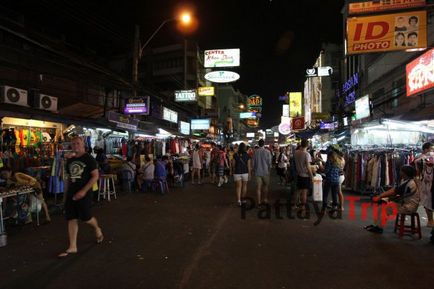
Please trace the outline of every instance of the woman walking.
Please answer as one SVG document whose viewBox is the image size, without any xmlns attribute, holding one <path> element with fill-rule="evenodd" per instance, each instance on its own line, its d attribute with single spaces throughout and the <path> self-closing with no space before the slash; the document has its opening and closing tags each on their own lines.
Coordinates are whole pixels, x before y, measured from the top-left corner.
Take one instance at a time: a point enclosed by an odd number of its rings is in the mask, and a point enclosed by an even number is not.
<svg viewBox="0 0 434 289">
<path fill-rule="evenodd" d="M 199 184 L 201 184 L 201 177 L 200 172 L 202 168 L 202 157 L 203 159 L 200 149 L 200 145 L 198 144 L 196 144 L 195 148 L 192 155 L 193 161 L 192 180 L 192 184 L 195 184 L 195 175 L 197 175 L 198 183 Z"/>
<path fill-rule="evenodd" d="M 236 189 L 237 205 L 241 206 L 244 199 L 245 199 L 247 192 L 247 184 L 250 178 L 251 174 L 251 160 L 250 156 L 246 153 L 246 145 L 243 143 L 241 143 L 238 148 L 238 152 L 234 154 L 232 162 L 232 166 L 234 170 L 234 181 L 236 185 Z"/>
</svg>

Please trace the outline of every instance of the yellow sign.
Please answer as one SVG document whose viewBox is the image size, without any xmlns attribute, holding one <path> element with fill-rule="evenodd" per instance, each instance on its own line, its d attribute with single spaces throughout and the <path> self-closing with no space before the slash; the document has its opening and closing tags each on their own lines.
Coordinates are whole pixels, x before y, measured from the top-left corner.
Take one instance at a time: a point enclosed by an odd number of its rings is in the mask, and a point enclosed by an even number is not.
<svg viewBox="0 0 434 289">
<path fill-rule="evenodd" d="M 198 90 L 198 95 L 201 96 L 214 96 L 215 92 L 215 91 L 214 87 L 210 86 L 208 87 L 199 87 Z"/>
<path fill-rule="evenodd" d="M 348 54 L 354 54 L 374 52 L 402 50 L 427 47 L 427 26 L 426 11 L 415 11 L 411 12 L 365 17 L 353 17 L 347 19 L 347 28 Z"/>
<path fill-rule="evenodd" d="M 292 117 L 301 116 L 302 112 L 302 93 L 300 92 L 291 92 L 290 91 L 289 96 L 290 116 Z"/>
<path fill-rule="evenodd" d="M 425 0 L 378 0 L 374 1 L 369 1 L 354 3 L 349 4 L 349 15 L 356 14 L 378 12 L 388 10 L 396 10 L 412 8 L 417 7 L 421 7 L 425 6 Z"/>
</svg>

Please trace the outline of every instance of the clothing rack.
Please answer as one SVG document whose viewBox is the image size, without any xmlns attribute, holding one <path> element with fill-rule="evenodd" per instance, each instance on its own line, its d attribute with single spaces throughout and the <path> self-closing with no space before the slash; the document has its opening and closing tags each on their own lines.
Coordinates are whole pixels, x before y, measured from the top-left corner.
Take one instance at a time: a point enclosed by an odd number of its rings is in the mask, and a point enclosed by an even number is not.
<svg viewBox="0 0 434 289">
<path fill-rule="evenodd" d="M 386 189 L 397 185 L 400 179 L 400 168 L 404 165 L 411 164 L 414 160 L 415 154 L 417 149 L 414 147 L 404 147 L 376 146 L 374 147 L 356 147 L 348 148 L 345 155 L 346 164 L 345 169 L 345 180 L 344 184 L 345 188 L 363 194 L 377 191 L 382 189 Z"/>
</svg>

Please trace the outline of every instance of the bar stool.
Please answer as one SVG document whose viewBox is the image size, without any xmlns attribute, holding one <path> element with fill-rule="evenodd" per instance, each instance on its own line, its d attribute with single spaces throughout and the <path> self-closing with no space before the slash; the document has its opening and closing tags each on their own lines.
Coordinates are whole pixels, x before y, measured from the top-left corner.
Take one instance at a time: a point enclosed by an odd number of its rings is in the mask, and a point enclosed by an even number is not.
<svg viewBox="0 0 434 289">
<path fill-rule="evenodd" d="M 405 214 L 400 214 L 398 213 L 396 217 L 394 230 L 395 234 L 398 231 L 399 238 L 402 238 L 405 233 L 410 233 L 411 235 L 416 234 L 418 234 L 420 240 L 422 238 L 420 220 L 419 214 L 417 213 Z M 411 221 L 411 225 L 407 225 L 405 224 L 406 216 L 410 216 Z"/>
<path fill-rule="evenodd" d="M 102 174 L 104 175 L 100 175 L 99 183 L 98 200 L 99 202 L 100 200 L 101 195 L 104 200 L 107 197 L 107 201 L 111 201 L 111 196 L 112 194 L 116 200 L 117 198 L 114 179 L 115 179 L 115 175 L 111 174 Z M 109 188 L 111 184 L 112 188 Z"/>
</svg>

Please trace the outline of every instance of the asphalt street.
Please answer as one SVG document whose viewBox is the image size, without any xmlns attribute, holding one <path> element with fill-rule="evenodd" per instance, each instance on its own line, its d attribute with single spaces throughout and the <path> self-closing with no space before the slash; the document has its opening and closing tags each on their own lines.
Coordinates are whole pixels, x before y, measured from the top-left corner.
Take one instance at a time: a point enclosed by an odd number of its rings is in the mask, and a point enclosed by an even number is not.
<svg viewBox="0 0 434 289">
<path fill-rule="evenodd" d="M 241 209 L 235 206 L 234 186 L 231 182 L 220 188 L 212 184 L 194 185 L 188 184 L 183 188 L 172 188 L 168 195 L 130 193 L 118 195 L 118 199 L 110 202 L 104 201 L 95 206 L 94 212 L 104 231 L 105 239 L 102 244 L 96 244 L 94 233 L 82 223 L 79 227 L 79 252 L 62 259 L 55 257 L 67 247 L 67 228 L 62 216 L 53 216 L 52 224 L 40 225 L 8 226 L 8 245 L 0 249 L 0 288 L 8 289 L 19 288 L 143 288 L 194 289 L 295 288 L 299 289 L 310 288 L 364 288 L 368 289 L 431 288 L 434 274 L 434 247 L 429 241 L 430 230 L 424 226 L 422 241 L 408 237 L 400 239 L 393 232 L 392 222 L 388 223 L 382 236 L 364 231 L 363 226 L 370 223 L 371 211 L 367 212 L 368 220 L 362 220 L 361 201 L 355 203 L 356 210 L 350 219 L 349 202 L 340 220 L 326 216 L 316 225 L 317 218 L 312 203 L 310 219 L 300 219 L 294 213 L 288 219 L 286 206 L 281 206 L 277 215 L 275 208 L 270 209 L 270 219 L 266 210 L 253 209 L 246 211 L 243 219 Z M 271 198 L 285 204 L 289 190 L 275 182 L 271 187 Z M 254 182 L 249 185 L 249 196 L 254 196 Z"/>
</svg>

